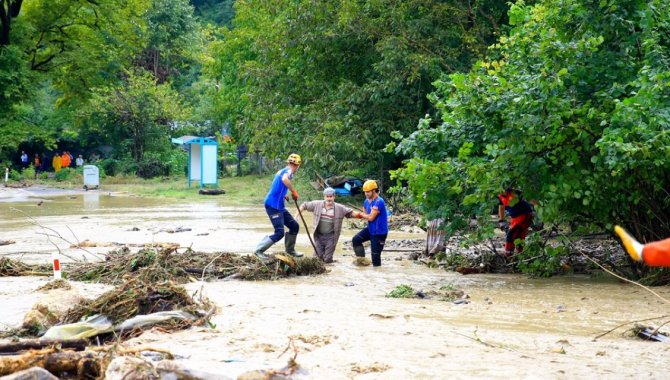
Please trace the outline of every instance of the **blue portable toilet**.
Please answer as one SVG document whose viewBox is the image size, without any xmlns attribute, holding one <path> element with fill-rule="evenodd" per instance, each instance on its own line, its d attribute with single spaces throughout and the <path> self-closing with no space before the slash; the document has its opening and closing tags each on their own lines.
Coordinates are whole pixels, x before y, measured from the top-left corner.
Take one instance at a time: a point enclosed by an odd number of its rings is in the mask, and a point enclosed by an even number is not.
<svg viewBox="0 0 670 380">
<path fill-rule="evenodd" d="M 207 185 L 213 185 L 218 189 L 218 143 L 215 138 L 207 137 L 183 136 L 178 138 L 171 138 L 172 142 L 179 145 L 183 145 L 188 150 L 188 184 L 191 188 L 191 181 L 200 181 L 200 189 Z"/>
</svg>

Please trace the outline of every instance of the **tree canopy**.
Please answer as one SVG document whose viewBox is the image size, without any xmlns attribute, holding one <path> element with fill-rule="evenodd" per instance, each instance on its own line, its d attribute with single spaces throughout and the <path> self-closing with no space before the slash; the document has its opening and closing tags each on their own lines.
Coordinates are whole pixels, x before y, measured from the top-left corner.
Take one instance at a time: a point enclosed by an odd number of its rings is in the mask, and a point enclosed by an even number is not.
<svg viewBox="0 0 670 380">
<path fill-rule="evenodd" d="M 630 226 L 641 236 L 651 240 L 670 235 L 670 106 L 670 11 L 665 1 L 646 2 L 617 0 L 594 2 L 579 0 L 545 0 L 532 7 L 518 1 L 509 12 L 512 29 L 493 46 L 487 59 L 480 61 L 468 73 L 454 73 L 436 82 L 431 100 L 440 111 L 439 118 L 424 118 L 416 131 L 407 135 L 396 148 L 397 153 L 410 156 L 404 167 L 395 172 L 395 178 L 408 185 L 414 200 L 427 215 L 446 217 L 452 229 L 464 227 L 463 218 L 472 214 L 487 215 L 495 195 L 507 184 L 522 188 L 526 195 L 539 201 L 539 213 L 544 221 L 557 224 L 579 222 L 610 228 L 614 222 Z"/>
<path fill-rule="evenodd" d="M 482 52 L 506 19 L 505 7 L 494 1 L 475 1 L 467 4 L 457 1 L 396 1 L 392 0 L 358 1 L 275 1 L 236 1 L 233 29 L 224 32 L 211 51 L 212 61 L 206 73 L 219 86 L 214 105 L 219 120 L 230 122 L 241 139 L 272 156 L 280 156 L 289 151 L 301 152 L 313 168 L 325 174 L 364 166 L 369 171 L 394 165 L 395 157 L 382 153 L 392 130 L 407 132 L 414 128 L 419 117 L 432 112 L 432 106 L 425 97 L 432 89 L 431 83 L 443 73 L 467 69 Z"/>
</svg>

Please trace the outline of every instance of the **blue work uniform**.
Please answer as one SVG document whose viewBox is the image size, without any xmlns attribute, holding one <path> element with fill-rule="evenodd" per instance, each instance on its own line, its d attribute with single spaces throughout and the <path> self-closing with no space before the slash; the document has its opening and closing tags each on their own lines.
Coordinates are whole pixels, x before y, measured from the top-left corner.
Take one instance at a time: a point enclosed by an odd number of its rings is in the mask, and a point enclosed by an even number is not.
<svg viewBox="0 0 670 380">
<path fill-rule="evenodd" d="M 367 214 L 370 214 L 373 208 L 377 208 L 379 213 L 373 221 L 369 221 L 367 227 L 363 229 L 353 237 L 352 242 L 354 246 L 362 245 L 365 241 L 370 241 L 371 247 L 371 255 L 373 266 L 381 266 L 381 256 L 388 233 L 388 216 L 384 199 L 378 196 L 372 201 L 365 200 L 363 205 Z"/>
<path fill-rule="evenodd" d="M 289 175 L 289 179 L 293 179 L 293 173 L 289 167 L 285 167 L 276 173 L 264 202 L 266 211 L 274 228 L 274 234 L 269 237 L 275 243 L 284 237 L 284 226 L 288 226 L 290 234 L 297 235 L 299 231 L 299 225 L 286 208 L 284 202 L 289 188 L 283 183 L 282 179 L 285 174 Z"/>
</svg>

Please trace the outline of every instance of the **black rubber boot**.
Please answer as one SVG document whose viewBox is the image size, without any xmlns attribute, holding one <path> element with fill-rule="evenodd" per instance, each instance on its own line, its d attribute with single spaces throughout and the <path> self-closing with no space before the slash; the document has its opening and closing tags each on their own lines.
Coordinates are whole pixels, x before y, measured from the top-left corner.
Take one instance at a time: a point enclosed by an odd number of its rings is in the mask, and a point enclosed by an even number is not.
<svg viewBox="0 0 670 380">
<path fill-rule="evenodd" d="M 294 234 L 286 233 L 284 239 L 285 237 L 285 249 L 286 253 L 294 257 L 301 257 L 304 255 L 301 253 L 299 253 L 295 251 L 295 247 L 297 236 L 297 234 Z"/>
<path fill-rule="evenodd" d="M 361 245 L 354 245 L 353 248 L 354 252 L 356 257 L 365 257 L 365 248 Z"/>
<path fill-rule="evenodd" d="M 372 264 L 374 267 L 378 267 L 381 266 L 381 253 L 376 253 L 372 252 L 371 254 Z"/>
</svg>

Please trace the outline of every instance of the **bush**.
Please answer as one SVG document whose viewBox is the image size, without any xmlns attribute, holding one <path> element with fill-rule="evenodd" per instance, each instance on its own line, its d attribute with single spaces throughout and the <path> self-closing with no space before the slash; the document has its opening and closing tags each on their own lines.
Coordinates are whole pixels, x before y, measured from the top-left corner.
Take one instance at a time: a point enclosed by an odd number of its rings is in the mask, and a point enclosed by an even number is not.
<svg viewBox="0 0 670 380">
<path fill-rule="evenodd" d="M 61 181 L 67 181 L 76 176 L 76 170 L 68 167 L 69 168 L 64 168 L 59 171 L 55 173 L 55 179 L 60 182 Z"/>
<path fill-rule="evenodd" d="M 398 286 L 393 290 L 387 294 L 386 293 L 386 297 L 393 298 L 414 298 L 415 296 L 415 292 L 411 286 L 403 284 L 402 284 Z"/>
<path fill-rule="evenodd" d="M 14 181 L 18 181 L 22 180 L 22 176 L 20 172 L 16 170 L 12 169 L 11 169 L 9 174 L 9 178 Z"/>
<path fill-rule="evenodd" d="M 156 177 L 161 176 L 165 176 L 169 174 L 169 166 L 165 163 L 157 159 L 148 159 L 141 162 L 137 165 L 137 175 L 143 178 L 147 179 Z"/>
<path fill-rule="evenodd" d="M 106 158 L 108 159 L 100 160 L 98 164 L 100 169 L 104 170 L 104 171 L 107 175 L 114 176 L 120 172 L 119 167 L 120 169 L 120 165 L 118 160 L 110 158 Z"/>
<path fill-rule="evenodd" d="M 31 165 L 26 168 L 22 170 L 22 175 L 24 179 L 31 179 L 36 178 L 36 174 L 35 169 L 33 165 Z"/>
</svg>

